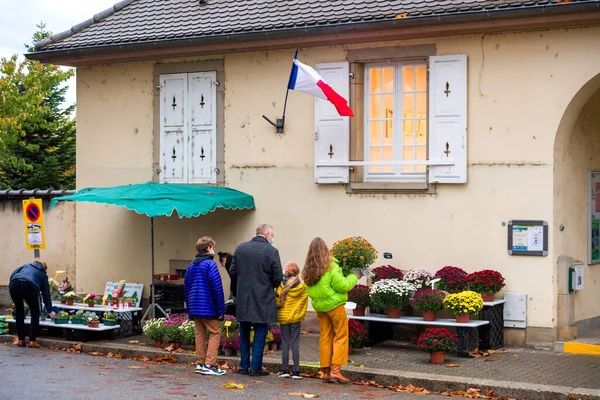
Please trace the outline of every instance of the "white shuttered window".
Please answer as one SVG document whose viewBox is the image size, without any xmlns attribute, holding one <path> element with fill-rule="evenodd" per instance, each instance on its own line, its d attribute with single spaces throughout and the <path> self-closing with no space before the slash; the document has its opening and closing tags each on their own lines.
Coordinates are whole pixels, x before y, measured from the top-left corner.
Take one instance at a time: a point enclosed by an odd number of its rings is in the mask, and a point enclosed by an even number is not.
<svg viewBox="0 0 600 400">
<path fill-rule="evenodd" d="M 204 72 L 160 75 L 161 94 L 160 115 L 160 181 L 172 183 L 216 183 L 217 176 L 216 137 L 216 71 Z"/>
</svg>

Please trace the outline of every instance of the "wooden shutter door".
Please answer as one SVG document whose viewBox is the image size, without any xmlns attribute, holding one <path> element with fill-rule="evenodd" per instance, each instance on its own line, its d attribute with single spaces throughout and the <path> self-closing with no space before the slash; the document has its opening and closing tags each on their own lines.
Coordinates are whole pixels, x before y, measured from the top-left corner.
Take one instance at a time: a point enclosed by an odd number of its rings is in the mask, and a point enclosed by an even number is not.
<svg viewBox="0 0 600 400">
<path fill-rule="evenodd" d="M 337 161 L 344 162 L 349 161 L 349 148 L 350 144 L 349 117 L 341 117 L 331 103 L 327 100 L 315 98 L 315 182 L 322 184 L 332 184 L 347 183 L 349 179 L 349 167 L 316 167 L 317 163 Z M 349 100 L 349 63 L 344 62 L 317 64 L 315 69 L 320 74 L 324 81 L 328 84 L 340 95 Z"/>
<path fill-rule="evenodd" d="M 216 88 L 215 84 L 216 78 L 216 71 L 210 71 L 208 72 L 190 73 L 188 77 L 189 88 L 190 121 L 191 131 L 189 152 L 190 160 L 190 183 L 216 183 L 217 176 L 216 171 L 217 166 L 216 161 Z"/>
<path fill-rule="evenodd" d="M 186 133 L 186 118 L 187 74 L 168 74 L 160 76 L 161 92 L 160 115 L 160 166 L 161 170 L 160 177 L 160 182 L 181 183 L 186 182 L 186 177 L 185 164 L 187 159 L 185 139 Z"/>
<path fill-rule="evenodd" d="M 429 107 L 429 160 L 436 161 L 443 161 L 454 160 L 455 166 L 429 166 L 429 181 L 441 183 L 466 183 L 467 177 L 467 55 L 462 55 L 430 56 Z"/>
</svg>

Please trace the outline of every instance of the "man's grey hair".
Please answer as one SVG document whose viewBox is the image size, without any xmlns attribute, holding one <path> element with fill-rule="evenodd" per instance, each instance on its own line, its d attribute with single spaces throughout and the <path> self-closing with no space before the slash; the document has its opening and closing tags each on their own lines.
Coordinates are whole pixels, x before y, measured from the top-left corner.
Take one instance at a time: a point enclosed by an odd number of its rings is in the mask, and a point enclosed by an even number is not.
<svg viewBox="0 0 600 400">
<path fill-rule="evenodd" d="M 262 224 L 258 226 L 256 230 L 256 235 L 259 236 L 265 235 L 273 232 L 273 228 L 271 225 L 267 224 Z"/>
</svg>

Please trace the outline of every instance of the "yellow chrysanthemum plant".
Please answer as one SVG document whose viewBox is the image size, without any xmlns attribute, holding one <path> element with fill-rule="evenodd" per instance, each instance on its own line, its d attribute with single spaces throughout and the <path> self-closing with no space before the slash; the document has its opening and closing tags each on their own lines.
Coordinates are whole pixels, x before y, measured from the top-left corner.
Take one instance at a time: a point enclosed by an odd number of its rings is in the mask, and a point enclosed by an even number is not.
<svg viewBox="0 0 600 400">
<path fill-rule="evenodd" d="M 368 268 L 378 258 L 378 251 L 367 240 L 359 236 L 354 236 L 338 241 L 332 246 L 331 253 L 338 261 L 345 275 L 358 271 L 360 271 L 366 276 L 372 276 Z"/>
<path fill-rule="evenodd" d="M 483 300 L 480 294 L 470 291 L 464 291 L 462 292 L 448 295 L 444 298 L 443 303 L 444 308 L 452 311 L 456 315 L 467 315 L 479 313 L 483 307 Z"/>
</svg>

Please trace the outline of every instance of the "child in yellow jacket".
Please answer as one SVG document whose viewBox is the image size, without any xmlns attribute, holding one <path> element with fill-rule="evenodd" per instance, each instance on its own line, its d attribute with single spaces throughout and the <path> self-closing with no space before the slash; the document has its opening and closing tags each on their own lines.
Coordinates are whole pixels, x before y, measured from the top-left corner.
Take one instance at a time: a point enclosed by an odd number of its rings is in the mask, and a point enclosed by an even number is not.
<svg viewBox="0 0 600 400">
<path fill-rule="evenodd" d="M 308 304 L 308 294 L 306 286 L 300 279 L 299 275 L 300 271 L 298 265 L 294 263 L 288 263 L 286 266 L 286 271 L 282 282 L 276 291 L 277 296 L 278 318 L 281 327 L 282 349 L 282 369 L 278 376 L 282 378 L 290 377 L 289 368 L 289 349 L 292 348 L 293 368 L 291 377 L 294 379 L 301 379 L 299 367 L 299 345 L 301 322 L 305 317 Z"/>
</svg>

